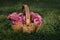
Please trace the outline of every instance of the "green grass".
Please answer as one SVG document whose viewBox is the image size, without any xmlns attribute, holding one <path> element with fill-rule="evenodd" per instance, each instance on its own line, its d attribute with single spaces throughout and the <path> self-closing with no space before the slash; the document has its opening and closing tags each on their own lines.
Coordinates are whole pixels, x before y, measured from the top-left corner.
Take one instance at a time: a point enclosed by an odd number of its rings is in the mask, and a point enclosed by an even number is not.
<svg viewBox="0 0 60 40">
<path fill-rule="evenodd" d="M 30 10 L 38 13 L 42 16 L 43 20 L 43 24 L 42 24 L 38 33 L 33 33 L 29 34 L 17 32 L 14 32 L 11 28 L 11 23 L 8 19 L 7 21 L 7 18 L 6 18 L 8 14 L 11 14 L 9 13 L 14 11 L 19 12 L 20 11 L 23 4 L 20 2 L 15 2 L 13 1 L 12 3 L 7 1 L 7 2 L 2 1 L 0 5 L 0 40 L 60 40 L 60 0 L 39 0 L 38 2 L 34 1 L 28 1 L 27 3 L 29 6 Z M 5 4 L 4 5 L 4 3 L 5 3 Z"/>
</svg>

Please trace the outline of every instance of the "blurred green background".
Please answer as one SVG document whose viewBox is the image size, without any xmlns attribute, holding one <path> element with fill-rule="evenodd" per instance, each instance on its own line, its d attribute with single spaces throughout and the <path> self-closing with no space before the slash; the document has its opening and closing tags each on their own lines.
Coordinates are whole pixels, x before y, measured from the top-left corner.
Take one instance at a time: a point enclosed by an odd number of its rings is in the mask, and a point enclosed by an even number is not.
<svg viewBox="0 0 60 40">
<path fill-rule="evenodd" d="M 0 40 L 60 40 L 60 0 L 0 0 Z M 37 12 L 38 13 L 42 16 L 43 20 L 43 23 L 41 27 L 40 28 L 39 32 L 35 33 L 27 34 L 27 33 L 13 32 L 13 30 L 11 28 L 11 23 L 8 19 L 7 21 L 7 18 L 6 18 L 8 14 L 11 14 L 9 13 L 14 11 L 19 12 L 21 9 L 23 4 L 28 4 L 29 7 L 31 11 Z"/>
</svg>

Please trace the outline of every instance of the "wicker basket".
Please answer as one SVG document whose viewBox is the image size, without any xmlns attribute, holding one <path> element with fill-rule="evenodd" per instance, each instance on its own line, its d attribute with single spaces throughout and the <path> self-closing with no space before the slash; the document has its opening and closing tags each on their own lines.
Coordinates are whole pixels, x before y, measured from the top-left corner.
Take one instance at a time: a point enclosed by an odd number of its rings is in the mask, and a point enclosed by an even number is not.
<svg viewBox="0 0 60 40">
<path fill-rule="evenodd" d="M 26 16 L 26 24 L 19 24 L 19 22 L 18 22 L 14 25 L 12 25 L 12 28 L 14 31 L 18 31 L 23 32 L 30 33 L 35 31 L 38 32 L 40 25 L 35 26 L 34 23 L 30 23 L 30 16 L 29 7 L 27 5 L 23 5 L 22 12 L 24 12 L 25 10 Z"/>
</svg>

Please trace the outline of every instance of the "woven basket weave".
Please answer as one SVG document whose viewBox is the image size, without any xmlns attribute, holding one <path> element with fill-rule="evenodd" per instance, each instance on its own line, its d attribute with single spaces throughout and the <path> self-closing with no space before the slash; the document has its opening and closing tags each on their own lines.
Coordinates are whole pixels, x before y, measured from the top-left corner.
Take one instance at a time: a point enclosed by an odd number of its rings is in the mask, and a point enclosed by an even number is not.
<svg viewBox="0 0 60 40">
<path fill-rule="evenodd" d="M 34 23 L 30 23 L 30 16 L 29 7 L 27 5 L 23 5 L 24 8 L 22 10 L 23 13 L 25 10 L 26 16 L 26 24 L 19 24 L 19 22 L 18 22 L 14 25 L 12 25 L 12 29 L 15 31 L 26 32 L 26 33 L 30 33 L 35 31 L 38 32 L 40 25 L 35 26 Z"/>
</svg>

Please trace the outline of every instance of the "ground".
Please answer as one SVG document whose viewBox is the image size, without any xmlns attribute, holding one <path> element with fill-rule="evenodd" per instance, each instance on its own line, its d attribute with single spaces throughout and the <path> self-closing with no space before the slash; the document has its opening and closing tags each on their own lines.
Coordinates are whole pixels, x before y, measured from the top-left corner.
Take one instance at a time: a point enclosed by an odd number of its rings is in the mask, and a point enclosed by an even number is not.
<svg viewBox="0 0 60 40">
<path fill-rule="evenodd" d="M 17 32 L 13 32 L 11 28 L 11 23 L 8 19 L 7 21 L 7 17 L 6 19 L 7 15 L 14 11 L 19 12 L 20 12 L 22 5 L 23 5 L 21 1 L 19 0 L 16 1 L 14 0 L 13 1 L 11 0 L 10 1 L 6 0 L 5 1 L 1 0 L 0 3 L 0 40 L 60 40 L 60 0 L 42 0 L 34 1 L 36 0 L 32 1 L 26 1 L 26 2 L 28 5 L 31 11 L 37 12 L 38 13 L 42 16 L 43 20 L 43 22 L 41 26 L 40 25 L 40 29 L 39 32 L 35 33 L 28 34 L 24 33 Z"/>
</svg>

